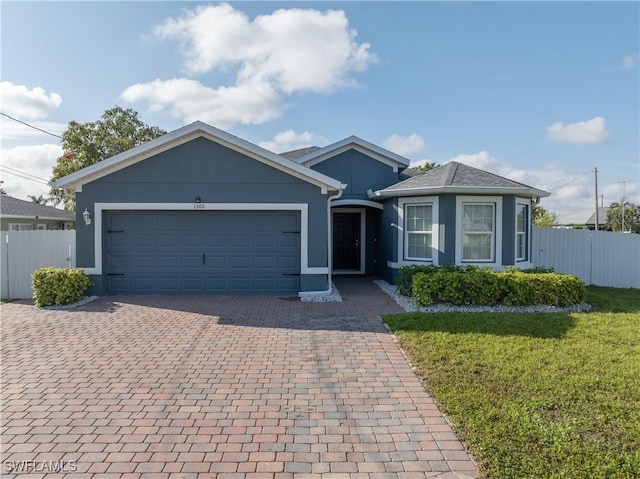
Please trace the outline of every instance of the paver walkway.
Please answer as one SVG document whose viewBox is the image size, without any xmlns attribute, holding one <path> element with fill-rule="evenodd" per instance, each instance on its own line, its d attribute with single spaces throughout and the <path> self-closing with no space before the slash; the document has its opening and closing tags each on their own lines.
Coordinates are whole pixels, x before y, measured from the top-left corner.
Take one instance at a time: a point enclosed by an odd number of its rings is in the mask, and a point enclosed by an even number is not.
<svg viewBox="0 0 640 479">
<path fill-rule="evenodd" d="M 272 296 L 106 296 L 72 310 L 39 310 L 23 301 L 1 305 L 2 320 L 2 477 L 28 478 L 232 478 L 363 479 L 440 477 L 445 478 L 477 477 L 476 468 L 412 370 L 378 315 L 400 311 L 399 307 L 368 279 L 338 279 L 336 283 L 345 302 L 328 304 L 300 303 L 296 298 Z M 54 468 L 62 468 L 61 474 L 44 474 Z"/>
</svg>

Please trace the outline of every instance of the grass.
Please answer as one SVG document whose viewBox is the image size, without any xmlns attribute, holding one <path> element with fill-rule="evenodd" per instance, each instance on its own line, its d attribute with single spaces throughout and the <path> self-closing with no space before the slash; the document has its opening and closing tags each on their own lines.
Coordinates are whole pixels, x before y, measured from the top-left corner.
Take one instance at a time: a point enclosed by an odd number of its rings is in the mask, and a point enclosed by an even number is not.
<svg viewBox="0 0 640 479">
<path fill-rule="evenodd" d="M 640 290 L 587 287 L 587 300 L 593 307 L 592 312 L 571 314 L 453 313 L 430 314 L 412 313 L 385 316 L 385 320 L 395 332 L 430 393 L 453 422 L 458 434 L 478 461 L 482 473 L 491 478 L 640 478 Z"/>
</svg>

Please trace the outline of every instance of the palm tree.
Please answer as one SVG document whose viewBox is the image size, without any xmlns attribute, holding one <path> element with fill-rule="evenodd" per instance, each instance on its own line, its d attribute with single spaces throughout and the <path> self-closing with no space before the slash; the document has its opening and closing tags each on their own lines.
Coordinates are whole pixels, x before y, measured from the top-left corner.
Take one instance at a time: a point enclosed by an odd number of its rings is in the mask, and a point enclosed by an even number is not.
<svg viewBox="0 0 640 479">
<path fill-rule="evenodd" d="M 605 228 L 615 232 L 625 232 L 640 233 L 640 207 L 635 205 L 632 203 L 624 201 L 619 203 L 615 202 L 611 204 L 607 213 L 607 218 Z"/>
<path fill-rule="evenodd" d="M 49 200 L 50 199 L 46 198 L 42 195 L 40 195 L 37 197 L 34 195 L 27 195 L 32 201 L 34 203 L 39 204 L 46 205 Z"/>
</svg>

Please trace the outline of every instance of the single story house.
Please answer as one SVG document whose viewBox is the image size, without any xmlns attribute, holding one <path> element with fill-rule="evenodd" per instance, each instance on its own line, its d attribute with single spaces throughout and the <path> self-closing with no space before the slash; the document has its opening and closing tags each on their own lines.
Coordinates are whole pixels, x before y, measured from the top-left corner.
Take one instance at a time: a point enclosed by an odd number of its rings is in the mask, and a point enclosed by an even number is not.
<svg viewBox="0 0 640 479">
<path fill-rule="evenodd" d="M 278 155 L 202 122 L 196 122 L 57 180 L 56 186 L 75 190 L 77 205 L 77 266 L 85 268 L 94 284 L 92 294 L 145 293 L 296 293 L 303 295 L 321 294 L 330 290 L 332 274 L 371 274 L 393 281 L 400 266 L 411 264 L 485 264 L 499 269 L 506 265 L 531 267 L 531 203 L 550 193 L 454 161 L 422 174 L 410 168 L 408 159 L 354 136 L 322 148 L 308 148 Z"/>
<path fill-rule="evenodd" d="M 46 230 L 52 230 L 75 229 L 75 213 L 65 211 L 57 208 L 19 199 L 6 195 L 0 195 L 0 230 L 5 231 Z"/>
<path fill-rule="evenodd" d="M 595 230 L 596 217 L 595 208 L 575 213 L 559 215 L 559 220 L 557 226 L 558 227 L 581 229 Z M 598 207 L 598 229 L 603 230 L 607 220 L 607 215 L 610 207 Z"/>
</svg>

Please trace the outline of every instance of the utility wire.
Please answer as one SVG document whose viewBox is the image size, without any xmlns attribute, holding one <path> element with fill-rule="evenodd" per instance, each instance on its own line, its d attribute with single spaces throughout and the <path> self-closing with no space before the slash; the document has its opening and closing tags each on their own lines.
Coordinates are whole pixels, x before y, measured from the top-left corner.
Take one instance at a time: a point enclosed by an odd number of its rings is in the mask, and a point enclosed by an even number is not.
<svg viewBox="0 0 640 479">
<path fill-rule="evenodd" d="M 551 191 L 556 190 L 569 184 L 587 175 L 588 174 L 592 173 L 592 170 L 588 170 L 588 171 L 577 177 L 567 182 L 555 187 L 550 189 L 549 191 Z"/>
<path fill-rule="evenodd" d="M 9 171 L 4 170 L 4 166 L 0 166 L 0 170 L 4 173 L 11 174 L 19 177 L 24 179 L 39 183 L 45 185 L 49 186 L 48 182 L 37 179 L 31 178 L 27 176 Z"/>
<path fill-rule="evenodd" d="M 58 138 L 63 139 L 62 137 L 58 135 L 47 131 L 15 118 L 3 112 L 0 112 L 0 116 L 1 115 L 10 119 L 17 122 L 44 133 Z"/>
<path fill-rule="evenodd" d="M 29 176 L 36 179 L 44 181 L 49 181 L 44 178 L 39 177 L 31 174 L 30 173 L 15 169 L 16 168 L 9 167 L 5 165 L 0 165 L 1 168 L 5 168 L 6 169 L 11 170 L 14 172 Z"/>
</svg>

